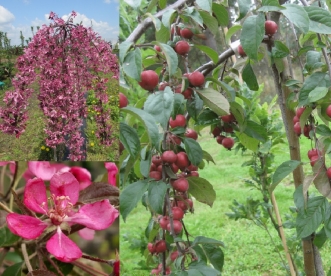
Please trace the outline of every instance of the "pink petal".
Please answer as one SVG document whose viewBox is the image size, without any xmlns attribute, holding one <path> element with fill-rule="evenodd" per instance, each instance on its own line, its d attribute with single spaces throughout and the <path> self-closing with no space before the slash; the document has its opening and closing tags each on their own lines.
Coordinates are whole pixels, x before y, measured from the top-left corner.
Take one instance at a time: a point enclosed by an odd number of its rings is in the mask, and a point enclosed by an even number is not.
<svg viewBox="0 0 331 276">
<path fill-rule="evenodd" d="M 76 178 L 79 181 L 80 187 L 79 189 L 82 190 L 89 186 L 92 183 L 91 178 L 91 174 L 87 169 L 79 167 L 74 166 L 70 168 L 69 172 L 71 172 Z"/>
<path fill-rule="evenodd" d="M 93 240 L 94 238 L 95 230 L 89 229 L 90 228 L 86 228 L 79 230 L 78 233 L 83 239 L 88 240 Z"/>
<path fill-rule="evenodd" d="M 68 172 L 59 172 L 55 174 L 54 174 L 50 181 L 50 189 L 51 193 L 57 196 L 69 196 L 70 198 L 71 203 L 74 204 L 77 202 L 79 195 L 79 183 L 72 173 Z"/>
<path fill-rule="evenodd" d="M 34 173 L 33 173 L 28 169 L 24 172 L 23 176 L 26 181 L 35 177 Z"/>
<path fill-rule="evenodd" d="M 15 214 L 17 213 L 11 213 L 7 215 L 6 219 L 8 227 L 12 233 L 13 233 L 26 239 L 35 239 L 39 237 L 48 225 L 44 222 L 36 218 L 30 216 Z"/>
<path fill-rule="evenodd" d="M 109 184 L 114 185 L 112 186 L 116 186 L 116 174 L 118 173 L 118 169 L 115 163 L 111 162 L 105 162 L 105 168 L 107 169 L 108 173 L 108 180 Z"/>
<path fill-rule="evenodd" d="M 15 165 L 15 162 L 13 161 L 1 161 L 0 164 L 0 166 L 4 166 L 10 163 L 14 163 Z"/>
<path fill-rule="evenodd" d="M 95 230 L 102 230 L 108 228 L 115 220 L 118 217 L 119 213 L 109 202 L 108 200 L 104 200 L 90 204 L 85 205 L 80 208 L 79 211 L 67 219 L 68 221 L 84 225 L 89 228 Z"/>
<path fill-rule="evenodd" d="M 32 173 L 39 178 L 43 179 L 44 180 L 50 180 L 53 175 L 55 174 L 58 169 L 57 166 L 54 166 L 47 161 L 29 161 L 28 163 L 28 167 L 31 173 Z"/>
<path fill-rule="evenodd" d="M 57 233 L 55 234 L 47 241 L 46 246 L 48 252 L 52 254 L 57 259 L 63 262 L 71 262 L 77 259 L 78 259 L 82 256 L 82 252 L 78 246 L 71 240 L 65 235 L 64 235 L 61 230 L 59 226 L 57 229 Z"/>
<path fill-rule="evenodd" d="M 47 201 L 46 187 L 42 179 L 38 178 L 33 178 L 35 179 L 29 179 L 27 182 L 24 192 L 24 203 L 26 207 L 35 212 L 38 213 L 46 214 L 47 210 L 48 210 Z M 41 207 L 44 202 L 43 208 Z"/>
</svg>

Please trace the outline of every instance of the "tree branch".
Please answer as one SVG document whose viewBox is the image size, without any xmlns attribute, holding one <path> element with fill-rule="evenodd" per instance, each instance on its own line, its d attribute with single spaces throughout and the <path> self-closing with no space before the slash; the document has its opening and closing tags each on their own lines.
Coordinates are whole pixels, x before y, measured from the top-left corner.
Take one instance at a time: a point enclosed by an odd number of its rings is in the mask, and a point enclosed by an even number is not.
<svg viewBox="0 0 331 276">
<path fill-rule="evenodd" d="M 128 42 L 136 42 L 140 37 L 146 30 L 153 23 L 151 18 L 147 18 L 137 26 L 125 41 Z M 188 2 L 191 2 L 191 0 L 178 0 L 178 1 L 164 9 L 160 11 L 154 15 L 155 18 L 159 18 L 162 17 L 165 12 L 171 9 L 178 9 L 183 5 Z"/>
</svg>

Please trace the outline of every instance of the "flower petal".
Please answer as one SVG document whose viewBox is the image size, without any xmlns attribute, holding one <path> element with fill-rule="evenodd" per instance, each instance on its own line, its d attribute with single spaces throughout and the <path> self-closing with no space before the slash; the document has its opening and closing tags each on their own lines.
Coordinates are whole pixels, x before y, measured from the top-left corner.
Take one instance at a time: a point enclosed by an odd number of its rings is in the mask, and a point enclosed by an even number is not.
<svg viewBox="0 0 331 276">
<path fill-rule="evenodd" d="M 91 178 L 91 174 L 87 169 L 75 166 L 74 166 L 70 168 L 69 172 L 71 172 L 76 178 L 79 181 L 80 187 L 79 189 L 82 190 L 89 186 L 92 183 Z"/>
<path fill-rule="evenodd" d="M 116 174 L 118 173 L 118 169 L 115 163 L 111 162 L 105 162 L 105 168 L 107 169 L 108 173 L 108 183 L 114 186 L 116 186 Z"/>
<path fill-rule="evenodd" d="M 108 228 L 115 220 L 118 217 L 119 213 L 109 202 L 108 200 L 104 200 L 93 203 L 85 205 L 80 208 L 79 211 L 68 218 L 66 220 L 71 222 L 80 224 L 84 225 L 89 228 L 95 230 L 102 230 Z"/>
<path fill-rule="evenodd" d="M 28 167 L 31 173 L 32 173 L 39 178 L 43 179 L 44 180 L 50 180 L 53 175 L 58 171 L 58 167 L 51 164 L 50 162 L 46 161 L 29 161 L 28 163 Z"/>
<path fill-rule="evenodd" d="M 88 240 L 93 240 L 94 238 L 95 230 L 89 229 L 90 228 L 86 228 L 79 230 L 78 233 L 83 239 Z"/>
<path fill-rule="evenodd" d="M 51 193 L 57 196 L 69 196 L 70 198 L 71 203 L 74 204 L 77 202 L 79 195 L 79 183 L 72 173 L 68 172 L 59 172 L 55 174 L 54 174 L 50 181 L 50 189 Z"/>
<path fill-rule="evenodd" d="M 63 262 L 71 262 L 75 260 L 80 258 L 82 256 L 82 252 L 78 246 L 64 234 L 62 232 L 59 226 L 57 229 L 57 233 L 55 234 L 47 241 L 46 246 L 48 252 L 52 254 L 57 259 Z"/>
<path fill-rule="evenodd" d="M 7 215 L 6 219 L 8 227 L 12 233 L 13 233 L 26 239 L 35 239 L 39 237 L 48 225 L 44 222 L 36 218 L 30 216 L 22 215 L 14 213 L 11 213 Z"/>
<path fill-rule="evenodd" d="M 46 214 L 47 210 L 48 210 L 47 201 L 46 187 L 42 179 L 38 178 L 33 178 L 35 179 L 29 179 L 27 182 L 24 192 L 24 203 L 26 207 L 35 212 L 38 213 Z M 42 209 L 42 205 L 43 203 L 43 207 Z"/>
</svg>

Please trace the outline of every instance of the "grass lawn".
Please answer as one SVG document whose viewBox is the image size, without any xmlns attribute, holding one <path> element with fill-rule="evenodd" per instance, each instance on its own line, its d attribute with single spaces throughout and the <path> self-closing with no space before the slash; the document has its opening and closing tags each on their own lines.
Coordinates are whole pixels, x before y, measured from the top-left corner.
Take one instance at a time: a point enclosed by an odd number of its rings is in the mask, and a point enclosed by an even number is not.
<svg viewBox="0 0 331 276">
<path fill-rule="evenodd" d="M 200 176 L 209 180 L 216 192 L 216 200 L 212 208 L 194 200 L 194 214 L 186 214 L 184 221 L 189 233 L 193 236 L 203 235 L 223 241 L 225 245 L 224 252 L 225 258 L 222 276 L 247 275 L 251 276 L 286 275 L 276 248 L 282 248 L 280 239 L 270 223 L 269 230 L 274 243 L 272 243 L 267 232 L 248 220 L 233 221 L 224 214 L 232 211 L 228 208 L 235 199 L 243 204 L 249 195 L 255 199 L 260 199 L 260 193 L 246 186 L 243 179 L 249 177 L 247 167 L 241 167 L 242 163 L 249 159 L 249 155 L 236 154 L 232 151 L 227 151 L 214 140 L 206 130 L 199 139 L 203 149 L 209 152 L 214 158 L 216 165 L 212 164 L 206 165 L 204 169 L 199 172 Z M 122 262 L 122 276 L 148 275 L 155 265 L 146 268 L 145 259 L 140 253 L 146 248 L 146 242 L 143 237 L 145 228 L 149 219 L 149 212 L 140 204 L 128 217 L 125 224 L 121 219 L 120 236 L 120 254 Z M 291 177 L 287 177 L 275 190 L 275 194 L 283 221 L 286 213 L 290 213 L 288 208 L 294 205 L 293 198 L 294 187 Z M 331 263 L 329 256 L 331 252 L 331 246 L 328 240 L 321 251 L 325 271 L 329 270 Z M 301 137 L 302 151 L 302 162 L 308 162 L 307 152 L 310 147 L 310 141 Z M 284 145 L 283 151 L 275 160 L 276 166 L 289 159 L 288 148 Z M 293 229 L 285 229 L 288 239 L 295 233 Z M 308 172 L 312 171 L 308 163 L 303 169 Z M 280 253 L 286 262 L 284 251 Z M 313 187 L 310 191 L 319 194 Z M 299 259 L 302 255 L 299 248 Z"/>
<path fill-rule="evenodd" d="M 39 103 L 36 93 L 30 98 L 28 113 L 29 118 L 27 122 L 27 126 L 25 131 L 19 138 L 15 138 L 15 135 L 10 135 L 0 132 L 0 160 L 13 160 L 17 161 L 32 160 L 54 160 L 53 157 L 52 150 L 45 145 L 45 134 L 43 130 L 45 127 L 45 119 L 43 114 L 39 107 Z M 86 133 L 87 137 L 87 157 L 86 161 L 107 161 L 105 160 L 114 161 L 118 160 L 119 152 L 119 142 L 118 144 L 119 135 L 118 112 L 119 114 L 118 101 L 118 81 L 112 80 L 109 84 L 109 93 L 110 103 L 112 106 L 112 113 L 114 118 L 112 119 L 113 131 L 113 135 L 112 136 L 114 141 L 112 145 L 106 147 L 99 144 L 95 135 L 96 129 L 96 125 L 93 119 L 93 111 L 92 109 L 88 116 Z M 5 105 L 2 101 L 4 96 L 5 90 L 0 90 L 0 106 Z M 35 91 L 38 91 L 38 85 L 34 86 Z"/>
</svg>

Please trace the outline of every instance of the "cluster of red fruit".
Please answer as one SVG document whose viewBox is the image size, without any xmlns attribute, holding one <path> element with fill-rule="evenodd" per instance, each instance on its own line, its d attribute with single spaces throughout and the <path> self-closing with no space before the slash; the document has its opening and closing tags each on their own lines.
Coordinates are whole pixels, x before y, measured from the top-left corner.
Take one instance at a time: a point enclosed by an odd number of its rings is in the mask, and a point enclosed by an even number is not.
<svg viewBox="0 0 331 276">
<path fill-rule="evenodd" d="M 142 88 L 149 91 L 153 91 L 156 87 L 159 84 L 159 92 L 160 91 L 163 91 L 167 85 L 168 86 L 170 85 L 166 82 L 161 82 L 160 85 L 159 82 L 159 77 L 157 73 L 155 71 L 151 70 L 146 70 L 141 73 L 141 80 L 139 84 Z M 203 85 L 205 80 L 204 76 L 201 72 L 195 71 L 196 72 L 188 73 L 184 74 L 183 76 L 188 78 L 189 84 L 193 87 L 198 87 Z M 174 90 L 178 93 L 182 92 L 181 91 L 181 85 L 177 85 Z"/>
<path fill-rule="evenodd" d="M 300 124 L 300 120 L 301 116 L 305 110 L 305 107 L 301 107 L 296 109 L 296 114 L 293 119 L 294 128 L 294 132 L 299 136 L 303 133 L 305 137 L 310 138 L 309 134 L 312 129 L 312 126 L 306 123 L 302 131 Z"/>
<path fill-rule="evenodd" d="M 271 20 L 267 20 L 266 22 L 265 20 L 265 34 L 271 37 L 277 32 L 278 26 L 275 22 Z M 242 47 L 242 45 L 239 45 L 238 48 L 238 54 L 243 57 L 247 56 Z"/>
<path fill-rule="evenodd" d="M 221 120 L 221 124 L 213 129 L 212 133 L 216 139 L 217 143 L 223 145 L 226 149 L 231 150 L 235 143 L 233 138 L 225 136 L 227 134 L 233 133 L 233 128 L 236 124 L 236 120 L 232 113 L 229 113 L 231 114 L 221 116 L 220 118 Z"/>
<path fill-rule="evenodd" d="M 187 39 L 191 39 L 194 35 L 194 33 L 188 28 L 181 28 L 177 26 L 175 28 L 174 25 L 171 29 L 171 34 L 174 35 L 174 34 L 178 35 L 183 38 Z M 184 40 L 181 40 L 177 42 L 174 47 L 175 52 L 180 55 L 186 55 L 190 50 L 190 46 L 188 42 Z M 156 51 L 161 52 L 161 50 L 160 46 L 156 45 L 155 44 L 154 48 Z"/>
</svg>

